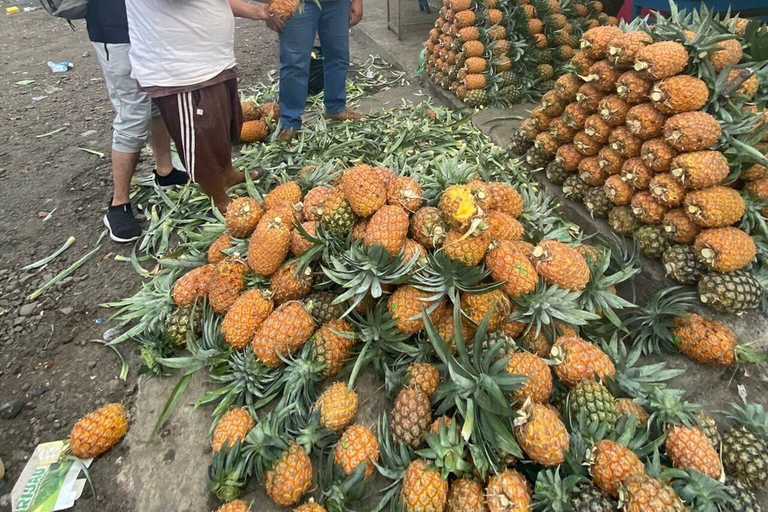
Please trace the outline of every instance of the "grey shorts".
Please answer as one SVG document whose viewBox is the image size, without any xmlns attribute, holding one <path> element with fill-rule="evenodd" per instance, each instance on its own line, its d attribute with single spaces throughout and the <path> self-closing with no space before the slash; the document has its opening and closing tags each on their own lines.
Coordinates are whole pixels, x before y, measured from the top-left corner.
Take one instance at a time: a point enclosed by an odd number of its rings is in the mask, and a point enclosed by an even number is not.
<svg viewBox="0 0 768 512">
<path fill-rule="evenodd" d="M 113 138 L 112 149 L 123 153 L 137 153 L 141 151 L 149 137 L 150 119 L 161 116 L 148 94 L 140 90 L 138 82 L 131 75 L 131 66 L 129 58 L 130 44 L 107 44 L 94 42 L 93 45 L 103 72 L 110 99 L 116 112 L 116 116 L 113 122 Z"/>
</svg>

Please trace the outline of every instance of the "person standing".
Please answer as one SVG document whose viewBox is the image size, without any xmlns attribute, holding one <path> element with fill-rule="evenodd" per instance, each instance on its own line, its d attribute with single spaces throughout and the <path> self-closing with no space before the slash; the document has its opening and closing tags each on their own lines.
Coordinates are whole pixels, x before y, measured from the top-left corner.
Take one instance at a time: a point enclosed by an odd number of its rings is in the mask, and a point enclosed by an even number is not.
<svg viewBox="0 0 768 512">
<path fill-rule="evenodd" d="M 112 240 L 119 242 L 130 242 L 139 238 L 143 229 L 134 216 L 130 200 L 130 185 L 143 147 L 148 139 L 157 165 L 154 174 L 156 183 L 163 188 L 187 183 L 189 179 L 187 173 L 173 168 L 170 147 L 170 137 L 163 123 L 158 110 L 153 107 L 150 97 L 140 89 L 137 81 L 131 77 L 131 64 L 129 58 L 130 40 L 126 11 L 125 0 L 90 0 L 86 20 L 88 33 L 103 72 L 110 100 L 116 112 L 116 116 L 113 122 L 112 156 L 113 196 L 108 210 L 103 219 Z"/>
<path fill-rule="evenodd" d="M 223 215 L 232 201 L 226 191 L 232 186 L 244 181 L 244 175 L 233 168 L 231 154 L 232 141 L 239 137 L 242 124 L 242 113 L 237 86 L 238 73 L 234 53 L 234 16 L 266 21 L 271 30 L 281 30 L 282 22 L 268 11 L 266 4 L 252 4 L 239 0 L 126 0 L 131 42 L 130 57 L 134 77 L 154 101 L 178 150 L 181 160 L 191 177 L 213 201 Z"/>
<path fill-rule="evenodd" d="M 345 120 L 359 120 L 364 116 L 346 107 L 346 79 L 349 67 L 349 29 L 361 21 L 363 14 L 363 0 L 320 0 L 320 4 L 307 0 L 304 5 L 285 25 L 279 37 L 280 69 L 279 95 L 281 130 L 279 138 L 285 141 L 293 139 L 301 125 L 301 116 L 304 110 L 308 93 L 310 63 L 315 34 L 319 35 L 323 55 L 324 75 L 324 102 L 326 119 Z"/>
</svg>

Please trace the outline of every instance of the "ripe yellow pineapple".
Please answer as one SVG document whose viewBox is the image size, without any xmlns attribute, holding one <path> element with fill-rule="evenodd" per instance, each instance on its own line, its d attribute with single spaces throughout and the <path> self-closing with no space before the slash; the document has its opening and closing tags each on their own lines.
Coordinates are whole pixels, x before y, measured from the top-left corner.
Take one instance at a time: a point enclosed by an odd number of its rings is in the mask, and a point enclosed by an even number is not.
<svg viewBox="0 0 768 512">
<path fill-rule="evenodd" d="M 717 42 L 719 49 L 708 56 L 709 60 L 711 61 L 716 72 L 719 73 L 729 66 L 733 66 L 737 64 L 741 61 L 743 54 L 742 44 L 737 38 Z"/>
<path fill-rule="evenodd" d="M 629 417 L 634 415 L 636 422 L 636 427 L 640 429 L 646 428 L 650 417 L 647 411 L 639 404 L 628 398 L 619 398 L 615 400 L 616 414 L 617 418 L 620 418 L 624 416 Z"/>
<path fill-rule="evenodd" d="M 622 30 L 617 27 L 609 26 L 592 27 L 582 35 L 581 48 L 590 59 L 598 60 L 606 58 L 611 41 L 615 38 L 623 34 Z"/>
<path fill-rule="evenodd" d="M 351 355 L 351 350 L 356 342 L 356 338 L 352 335 L 354 331 L 351 325 L 345 319 L 334 319 L 320 327 L 312 338 L 311 353 L 312 359 L 326 366 L 320 374 L 321 379 L 335 376 L 342 368 Z M 347 333 L 349 337 L 341 335 Z"/>
<path fill-rule="evenodd" d="M 689 58 L 689 53 L 683 45 L 677 42 L 671 41 L 662 41 L 644 47 L 639 50 L 636 55 L 634 67 L 636 71 L 641 71 L 648 77 L 654 80 L 659 80 L 673 76 L 678 74 L 684 70 L 688 64 Z"/>
<path fill-rule="evenodd" d="M 179 278 L 174 284 L 172 291 L 172 296 L 174 303 L 177 307 L 188 307 L 194 304 L 194 301 L 207 295 L 210 282 L 213 275 L 214 265 L 209 264 L 193 269 Z"/>
<path fill-rule="evenodd" d="M 626 121 L 627 128 L 631 134 L 645 140 L 660 137 L 663 131 L 663 126 L 666 119 L 665 115 L 661 113 L 649 103 L 644 103 L 633 107 L 627 112 Z"/>
<path fill-rule="evenodd" d="M 128 422 L 127 411 L 120 403 L 110 403 L 88 414 L 76 422 L 70 433 L 69 440 L 69 448 L 73 455 L 82 459 L 87 459 L 97 457 L 107 452 L 123 438 L 128 430 Z"/>
<path fill-rule="evenodd" d="M 271 215 L 267 214 L 262 219 L 251 237 L 248 252 L 248 264 L 252 271 L 260 275 L 269 276 L 278 270 L 285 260 L 290 249 L 291 241 L 291 230 L 290 226 L 291 220 L 278 215 Z"/>
<path fill-rule="evenodd" d="M 303 202 L 303 212 L 304 218 L 308 221 L 319 221 L 325 211 L 325 203 L 331 193 L 332 189 L 326 186 L 318 186 L 309 190 L 305 196 Z"/>
<path fill-rule="evenodd" d="M 256 331 L 265 319 L 272 313 L 274 305 L 268 294 L 261 290 L 255 289 L 247 291 L 240 295 L 227 312 L 222 323 L 221 330 L 227 344 L 236 349 L 244 349 L 251 341 Z"/>
<path fill-rule="evenodd" d="M 469 227 L 473 219 L 480 213 L 470 186 L 464 185 L 454 185 L 447 188 L 441 195 L 439 204 L 439 208 L 444 220 L 448 223 L 451 228 L 463 232 Z"/>
<path fill-rule="evenodd" d="M 243 121 L 245 122 L 260 119 L 261 115 L 261 112 L 258 106 L 254 101 L 250 100 L 246 100 L 241 103 L 241 107 L 243 114 Z"/>
<path fill-rule="evenodd" d="M 653 43 L 653 39 L 647 32 L 638 30 L 623 33 L 618 35 L 611 40 L 609 44 L 608 53 L 607 57 L 618 69 L 629 68 L 633 65 L 637 53 L 644 47 Z"/>
<path fill-rule="evenodd" d="M 664 140 L 678 151 L 686 152 L 707 150 L 720 140 L 722 130 L 717 120 L 710 113 L 696 111 L 677 114 L 669 118 L 664 125 Z"/>
<path fill-rule="evenodd" d="M 665 231 L 665 235 L 672 241 L 679 244 L 691 245 L 702 230 L 685 212 L 682 208 L 677 208 L 666 213 L 662 221 L 662 225 Z"/>
<path fill-rule="evenodd" d="M 311 268 L 307 267 L 303 272 L 298 272 L 298 263 L 294 262 L 285 264 L 272 275 L 270 279 L 270 290 L 272 294 L 272 298 L 277 305 L 290 300 L 297 300 L 302 299 L 310 293 L 313 282 L 313 276 Z"/>
<path fill-rule="evenodd" d="M 288 448 L 274 464 L 270 470 L 266 471 L 263 483 L 267 494 L 276 504 L 285 507 L 292 506 L 299 502 L 304 495 L 309 491 L 313 480 L 313 470 L 310 458 L 301 446 L 295 442 L 291 442 Z"/>
<path fill-rule="evenodd" d="M 705 228 L 722 227 L 728 226 L 738 221 L 744 214 L 746 206 L 739 192 L 731 188 L 722 186 L 716 186 L 708 188 L 689 192 L 684 201 L 685 211 L 697 225 Z"/>
<path fill-rule="evenodd" d="M 614 175 L 607 178 L 604 184 L 604 189 L 606 196 L 613 204 L 621 206 L 630 204 L 633 193 L 633 186 L 619 175 Z"/>
<path fill-rule="evenodd" d="M 486 488 L 486 503 L 490 512 L 529 512 L 531 509 L 531 492 L 528 484 L 524 476 L 516 470 L 506 469 L 497 474 L 492 475 L 488 480 Z"/>
<path fill-rule="evenodd" d="M 682 202 L 686 194 L 686 188 L 670 173 L 660 173 L 654 177 L 649 185 L 649 190 L 652 196 L 664 205 L 673 208 L 679 206 Z"/>
<path fill-rule="evenodd" d="M 264 209 L 268 211 L 283 203 L 295 204 L 300 202 L 302 193 L 300 185 L 294 181 L 288 181 L 279 185 L 265 195 L 263 205 L 264 205 Z"/>
<path fill-rule="evenodd" d="M 516 219 L 510 215 L 497 210 L 489 210 L 486 215 L 485 221 L 488 225 L 488 231 L 492 241 L 518 241 L 522 239 L 525 229 L 523 225 Z"/>
<path fill-rule="evenodd" d="M 698 110 L 704 107 L 709 99 L 710 92 L 706 83 L 701 79 L 688 75 L 679 75 L 666 78 L 656 83 L 653 88 L 650 95 L 654 107 L 661 113 L 669 115 Z"/>
<path fill-rule="evenodd" d="M 294 14 L 300 6 L 300 0 L 270 0 L 268 7 L 270 13 L 280 18 L 284 22 L 289 20 Z"/>
<path fill-rule="evenodd" d="M 228 256 L 223 251 L 232 247 L 232 241 L 229 233 L 224 233 L 215 240 L 209 247 L 207 253 L 207 260 L 209 264 L 215 264 L 226 259 Z M 231 211 L 231 206 L 229 211 Z"/>
<path fill-rule="evenodd" d="M 406 387 L 400 391 L 395 400 L 391 415 L 390 426 L 393 440 L 397 443 L 403 443 L 413 448 L 418 448 L 423 442 L 423 431 L 428 428 L 432 420 L 432 413 L 429 398 L 421 389 Z"/>
<path fill-rule="evenodd" d="M 279 356 L 287 357 L 300 349 L 313 334 L 315 327 L 314 319 L 301 302 L 294 301 L 283 304 L 273 311 L 259 327 L 253 337 L 252 346 L 255 357 L 269 367 L 275 368 L 283 364 Z"/>
<path fill-rule="evenodd" d="M 646 101 L 654 84 L 651 80 L 646 79 L 643 74 L 637 71 L 632 70 L 624 73 L 620 76 L 616 83 L 616 92 L 619 97 L 628 103 L 633 104 L 638 104 Z"/>
<path fill-rule="evenodd" d="M 521 448 L 530 459 L 539 464 L 546 466 L 555 466 L 565 462 L 565 453 L 568 449 L 570 437 L 566 428 L 556 411 L 545 405 L 533 402 L 527 402 L 522 408 L 519 415 L 515 420 L 515 436 Z"/>
<path fill-rule="evenodd" d="M 430 467 L 429 462 L 425 459 L 417 459 L 410 463 L 403 478 L 401 490 L 401 496 L 404 512 L 443 512 L 446 506 L 448 493 L 448 481 L 443 478 L 438 470 Z"/>
<path fill-rule="evenodd" d="M 313 247 L 314 243 L 303 235 L 301 231 L 297 229 L 291 230 L 291 237 L 290 252 L 295 256 L 300 256 Z M 317 227 L 319 223 L 316 221 L 308 221 L 301 223 L 302 229 L 311 237 L 315 237 L 317 234 Z"/>
<path fill-rule="evenodd" d="M 437 367 L 431 364 L 422 362 L 413 362 L 406 369 L 406 374 L 408 379 L 407 386 L 417 388 L 428 396 L 436 391 L 440 383 L 440 373 Z"/>
<path fill-rule="evenodd" d="M 240 136 L 240 140 L 245 143 L 250 143 L 262 141 L 266 139 L 268 135 L 268 127 L 266 121 L 260 120 L 245 121 L 242 125 Z"/>
<path fill-rule="evenodd" d="M 620 487 L 634 476 L 645 473 L 645 466 L 635 453 L 625 446 L 617 442 L 609 440 L 599 440 L 589 451 L 589 472 L 594 482 L 602 491 L 611 496 L 617 497 Z"/>
<path fill-rule="evenodd" d="M 467 234 L 454 230 L 450 230 L 447 234 L 443 243 L 443 249 L 448 257 L 469 267 L 477 266 L 485 256 L 491 242 L 491 234 L 490 230 L 478 230 L 471 234 Z"/>
<path fill-rule="evenodd" d="M 511 311 L 511 304 L 509 298 L 501 290 L 497 289 L 489 292 L 481 293 L 464 293 L 461 297 L 461 311 L 473 324 L 478 325 L 483 321 L 486 316 L 489 316 L 488 330 L 492 331 L 500 328 L 506 320 Z"/>
<path fill-rule="evenodd" d="M 315 403 L 314 407 L 320 411 L 320 422 L 322 426 L 336 432 L 343 430 L 350 424 L 357 412 L 358 408 L 358 398 L 356 393 L 353 389 L 349 389 L 346 382 L 336 382 L 327 388 L 318 398 Z"/>
<path fill-rule="evenodd" d="M 729 272 L 745 268 L 754 260 L 757 250 L 754 240 L 746 232 L 734 227 L 705 229 L 696 237 L 694 248 L 700 260 L 704 262 L 710 270 L 718 272 Z"/>
<path fill-rule="evenodd" d="M 241 442 L 254 426 L 255 421 L 250 412 L 245 408 L 232 407 L 221 417 L 217 423 L 212 435 L 212 448 L 214 452 L 220 451 L 222 447 L 231 448 L 236 442 Z"/>
<path fill-rule="evenodd" d="M 693 189 L 701 189 L 717 185 L 723 182 L 727 177 L 730 171 L 728 160 L 720 151 L 698 151 L 696 152 L 684 153 L 679 155 L 673 160 L 670 171 L 674 177 L 687 187 Z"/>
<path fill-rule="evenodd" d="M 516 352 L 509 355 L 506 371 L 511 374 L 519 375 L 527 377 L 521 388 L 512 392 L 511 397 L 520 404 L 524 404 L 528 400 L 538 403 L 544 404 L 548 402 L 553 390 L 553 380 L 550 368 L 542 358 L 530 352 Z"/>
<path fill-rule="evenodd" d="M 567 290 L 576 291 L 583 290 L 589 282 L 590 276 L 589 266 L 583 256 L 575 249 L 561 242 L 554 240 L 544 240 L 534 250 L 533 254 L 537 273 L 548 283 Z"/>
<path fill-rule="evenodd" d="M 379 448 L 378 441 L 375 434 L 369 428 L 359 424 L 355 424 L 347 428 L 341 436 L 334 450 L 334 462 L 348 475 L 355 471 L 360 464 L 365 464 L 364 477 L 369 479 L 373 474 L 375 466 L 379 459 Z"/>
<path fill-rule="evenodd" d="M 397 322 L 397 328 L 402 332 L 406 334 L 414 334 L 424 329 L 424 321 L 422 315 L 422 310 L 432 311 L 429 315 L 434 323 L 434 317 L 440 308 L 435 306 L 435 302 L 428 300 L 433 294 L 416 289 L 413 285 L 405 285 L 396 289 L 394 293 L 389 297 L 387 307 L 389 311 Z"/>
<path fill-rule="evenodd" d="M 448 230 L 446 223 L 442 218 L 440 212 L 436 207 L 421 207 L 411 218 L 410 229 L 411 237 L 416 241 L 426 247 L 433 249 L 440 246 L 446 235 Z"/>
<path fill-rule="evenodd" d="M 211 306 L 216 313 L 224 313 L 232 306 L 239 296 L 245 286 L 244 277 L 247 270 L 245 263 L 240 260 L 233 258 L 218 263 L 214 268 L 208 288 L 208 299 Z"/>
<path fill-rule="evenodd" d="M 414 213 L 420 208 L 423 199 L 421 188 L 416 180 L 408 176 L 402 176 L 393 179 L 388 185 L 387 196 L 387 203 L 391 205 L 396 205 L 402 207 L 407 213 Z"/>
<path fill-rule="evenodd" d="M 483 512 L 487 511 L 484 489 L 481 483 L 474 479 L 466 477 L 455 479 L 451 484 L 447 500 L 446 512 Z"/>
<path fill-rule="evenodd" d="M 534 266 L 524 253 L 517 249 L 515 242 L 501 242 L 491 249 L 486 256 L 486 265 L 491 271 L 491 275 L 494 280 L 503 283 L 503 291 L 512 298 L 517 298 L 533 291 L 539 281 L 539 275 Z"/>
<path fill-rule="evenodd" d="M 694 469 L 716 480 L 720 479 L 723 473 L 722 463 L 718 454 L 712 443 L 698 427 L 672 426 L 667 429 L 667 435 L 665 443 L 666 452 L 675 467 L 682 470 Z"/>
<path fill-rule="evenodd" d="M 387 202 L 387 188 L 385 184 L 381 179 L 377 171 L 367 165 L 357 165 L 344 172 L 341 181 L 341 189 L 345 197 L 355 214 L 362 217 L 367 217 L 373 214 Z"/>
<path fill-rule="evenodd" d="M 403 248 L 409 229 L 409 219 L 408 214 L 401 206 L 393 205 L 383 205 L 372 216 L 366 228 L 364 239 L 365 245 L 372 245 L 377 244 L 383 246 L 389 254 L 394 256 Z"/>
<path fill-rule="evenodd" d="M 624 512 L 644 512 L 653 511 L 676 512 L 684 512 L 688 510 L 680 498 L 670 486 L 657 479 L 644 474 L 633 475 L 620 490 L 620 494 Z"/>
<path fill-rule="evenodd" d="M 669 209 L 652 195 L 649 191 L 636 192 L 632 198 L 631 203 L 632 211 L 639 222 L 646 224 L 660 224 Z"/>
<path fill-rule="evenodd" d="M 560 336 L 556 340 L 549 357 L 555 362 L 553 369 L 557 378 L 567 386 L 572 387 L 580 382 L 591 379 L 602 381 L 615 375 L 615 366 L 606 353 L 596 345 L 592 344 L 577 336 Z"/>
<path fill-rule="evenodd" d="M 262 208 L 255 199 L 248 197 L 241 197 L 233 200 L 227 210 L 225 218 L 225 223 L 228 233 L 235 238 L 246 238 L 254 231 L 264 212 Z"/>
</svg>

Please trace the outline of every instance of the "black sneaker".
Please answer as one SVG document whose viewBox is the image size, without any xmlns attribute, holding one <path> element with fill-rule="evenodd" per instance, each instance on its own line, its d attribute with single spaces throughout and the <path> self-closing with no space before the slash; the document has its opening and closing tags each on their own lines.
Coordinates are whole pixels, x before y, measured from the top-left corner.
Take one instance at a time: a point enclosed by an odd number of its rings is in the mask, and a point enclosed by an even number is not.
<svg viewBox="0 0 768 512">
<path fill-rule="evenodd" d="M 165 176 L 158 175 L 157 170 L 153 170 L 156 184 L 163 189 L 166 189 L 175 186 L 187 184 L 190 180 L 188 173 L 174 168 L 169 174 Z"/>
<path fill-rule="evenodd" d="M 115 206 L 110 206 L 103 219 L 104 225 L 108 228 L 110 237 L 113 241 L 125 243 L 134 241 L 141 237 L 142 231 L 141 226 L 134 216 L 132 210 L 131 203 Z"/>
</svg>

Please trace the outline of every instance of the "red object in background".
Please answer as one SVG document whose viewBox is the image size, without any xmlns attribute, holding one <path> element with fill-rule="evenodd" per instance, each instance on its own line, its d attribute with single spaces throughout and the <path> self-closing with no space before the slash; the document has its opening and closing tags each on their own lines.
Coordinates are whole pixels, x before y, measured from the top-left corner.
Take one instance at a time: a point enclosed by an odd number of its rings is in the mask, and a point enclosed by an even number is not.
<svg viewBox="0 0 768 512">
<path fill-rule="evenodd" d="M 632 22 L 633 0 L 625 0 L 617 16 L 618 20 L 623 20 L 627 22 Z M 641 17 L 644 17 L 651 13 L 649 8 L 643 8 L 641 12 Z M 659 12 L 665 13 L 663 10 Z"/>
</svg>

